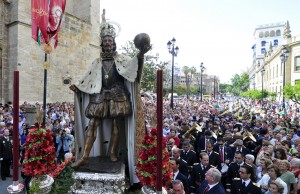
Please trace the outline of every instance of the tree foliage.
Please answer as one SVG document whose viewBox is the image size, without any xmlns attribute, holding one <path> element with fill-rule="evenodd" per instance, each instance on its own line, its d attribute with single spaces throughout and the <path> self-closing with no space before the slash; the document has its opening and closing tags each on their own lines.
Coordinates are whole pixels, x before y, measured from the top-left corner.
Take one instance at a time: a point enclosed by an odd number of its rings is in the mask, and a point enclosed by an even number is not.
<svg viewBox="0 0 300 194">
<path fill-rule="evenodd" d="M 292 87 L 290 83 L 289 83 L 283 88 L 284 96 L 285 97 L 289 99 L 298 104 L 300 104 L 300 82 L 298 82 L 293 86 Z"/>
<path fill-rule="evenodd" d="M 247 97 L 253 99 L 260 100 L 260 99 L 269 97 L 274 98 L 274 95 L 276 98 L 276 93 L 271 93 L 265 90 L 263 90 L 263 92 L 260 90 L 249 90 L 245 92 L 242 92 L 240 95 L 244 97 Z"/>
<path fill-rule="evenodd" d="M 229 92 L 231 89 L 231 85 L 224 83 L 220 83 L 219 85 L 219 89 L 220 93 L 224 93 L 222 94 Z"/>
<path fill-rule="evenodd" d="M 249 80 L 250 82 L 249 75 L 245 72 L 244 71 L 241 75 L 237 74 L 233 75 L 233 77 L 231 79 L 231 85 L 227 86 L 226 87 L 227 92 L 233 93 L 235 95 L 239 95 L 243 92 L 246 92 L 249 88 Z"/>
<path fill-rule="evenodd" d="M 145 91 L 156 91 L 156 75 L 157 69 L 164 69 L 167 63 L 165 62 L 157 62 L 158 59 L 157 56 L 155 56 L 147 54 L 144 59 L 144 64 L 143 73 L 141 81 L 141 89 Z M 124 46 L 121 46 L 122 55 L 123 54 L 132 57 L 134 57 L 139 51 L 139 50 L 135 48 L 134 44 L 132 41 L 128 41 Z M 164 81 L 166 76 L 166 75 L 164 72 Z"/>
<path fill-rule="evenodd" d="M 192 66 L 193 67 L 183 66 L 182 69 L 183 73 L 184 71 L 186 82 L 186 89 L 187 87 L 186 92 L 186 93 L 188 100 L 191 92 L 191 86 L 190 86 L 191 84 L 193 75 L 196 73 L 196 67 Z"/>
</svg>

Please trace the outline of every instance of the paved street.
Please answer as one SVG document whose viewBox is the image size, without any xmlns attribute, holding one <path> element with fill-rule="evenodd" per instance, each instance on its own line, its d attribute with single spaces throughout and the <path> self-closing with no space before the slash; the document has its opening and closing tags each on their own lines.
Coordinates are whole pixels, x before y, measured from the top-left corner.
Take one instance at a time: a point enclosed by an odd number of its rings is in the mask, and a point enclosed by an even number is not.
<svg viewBox="0 0 300 194">
<path fill-rule="evenodd" d="M 6 179 L 4 182 L 0 177 L 0 194 L 6 194 L 8 193 L 7 188 L 10 184 L 11 186 L 13 182 L 13 178 L 11 176 L 10 178 L 6 178 Z M 21 176 L 20 175 L 20 169 L 19 172 L 19 182 L 23 182 L 23 180 Z M 12 175 L 12 171 L 11 169 L 11 173 Z"/>
</svg>

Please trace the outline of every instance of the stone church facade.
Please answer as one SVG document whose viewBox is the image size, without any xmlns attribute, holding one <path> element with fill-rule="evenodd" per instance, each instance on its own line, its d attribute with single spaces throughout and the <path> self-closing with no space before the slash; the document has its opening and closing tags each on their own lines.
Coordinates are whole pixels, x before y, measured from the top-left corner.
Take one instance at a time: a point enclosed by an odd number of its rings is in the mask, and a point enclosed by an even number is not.
<svg viewBox="0 0 300 194">
<path fill-rule="evenodd" d="M 19 77 L 20 84 L 19 88 L 20 102 L 26 101 L 32 103 L 37 102 L 43 102 L 44 80 L 44 65 L 45 55 L 43 49 L 43 45 L 38 45 L 31 37 L 31 2 L 28 0 L 2 0 L 0 3 L 0 95 L 0 103 L 6 103 L 13 100 L 13 75 L 16 68 L 19 72 L 20 78 Z M 48 76 L 47 83 L 47 102 L 63 102 L 61 101 L 73 102 L 73 92 L 69 90 L 69 84 L 65 80 L 71 80 L 71 83 L 75 82 L 85 71 L 94 59 L 98 58 L 100 50 L 99 43 L 100 5 L 100 0 L 73 0 L 67 1 L 65 13 L 59 35 L 59 44 L 47 58 L 50 63 L 50 67 L 47 71 Z"/>
</svg>

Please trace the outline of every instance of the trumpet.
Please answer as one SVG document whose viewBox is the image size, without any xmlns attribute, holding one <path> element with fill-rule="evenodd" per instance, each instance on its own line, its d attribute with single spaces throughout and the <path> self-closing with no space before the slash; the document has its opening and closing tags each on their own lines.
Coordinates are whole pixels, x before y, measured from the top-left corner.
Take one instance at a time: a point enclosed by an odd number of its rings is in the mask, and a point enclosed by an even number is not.
<svg viewBox="0 0 300 194">
<path fill-rule="evenodd" d="M 254 135 L 247 130 L 245 128 L 244 131 L 245 132 L 243 136 L 243 140 L 244 140 L 248 137 L 249 138 L 253 141 L 256 142 L 256 138 L 253 136 Z"/>
<path fill-rule="evenodd" d="M 183 136 L 185 136 L 190 135 L 192 140 L 193 140 L 197 139 L 192 135 L 190 134 L 194 132 L 195 132 L 199 133 L 197 132 L 202 132 L 204 125 L 204 124 L 201 126 L 199 126 L 195 121 L 193 125 L 189 130 L 187 130 L 185 134 L 184 132 L 184 134 Z"/>
</svg>

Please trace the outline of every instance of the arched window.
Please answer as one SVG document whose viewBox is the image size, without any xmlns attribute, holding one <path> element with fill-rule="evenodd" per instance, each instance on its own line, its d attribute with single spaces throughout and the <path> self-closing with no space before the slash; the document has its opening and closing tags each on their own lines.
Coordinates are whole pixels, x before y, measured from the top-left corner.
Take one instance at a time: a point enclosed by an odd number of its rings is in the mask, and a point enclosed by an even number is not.
<svg viewBox="0 0 300 194">
<path fill-rule="evenodd" d="M 281 31 L 280 30 L 276 30 L 276 36 L 281 36 Z"/>
<path fill-rule="evenodd" d="M 270 33 L 270 37 L 274 37 L 275 35 L 275 31 L 273 29 Z"/>
<path fill-rule="evenodd" d="M 265 33 L 265 37 L 269 37 L 269 31 L 266 31 Z"/>
<path fill-rule="evenodd" d="M 264 33 L 262 32 L 259 33 L 259 38 L 263 38 L 264 37 Z"/>
</svg>

